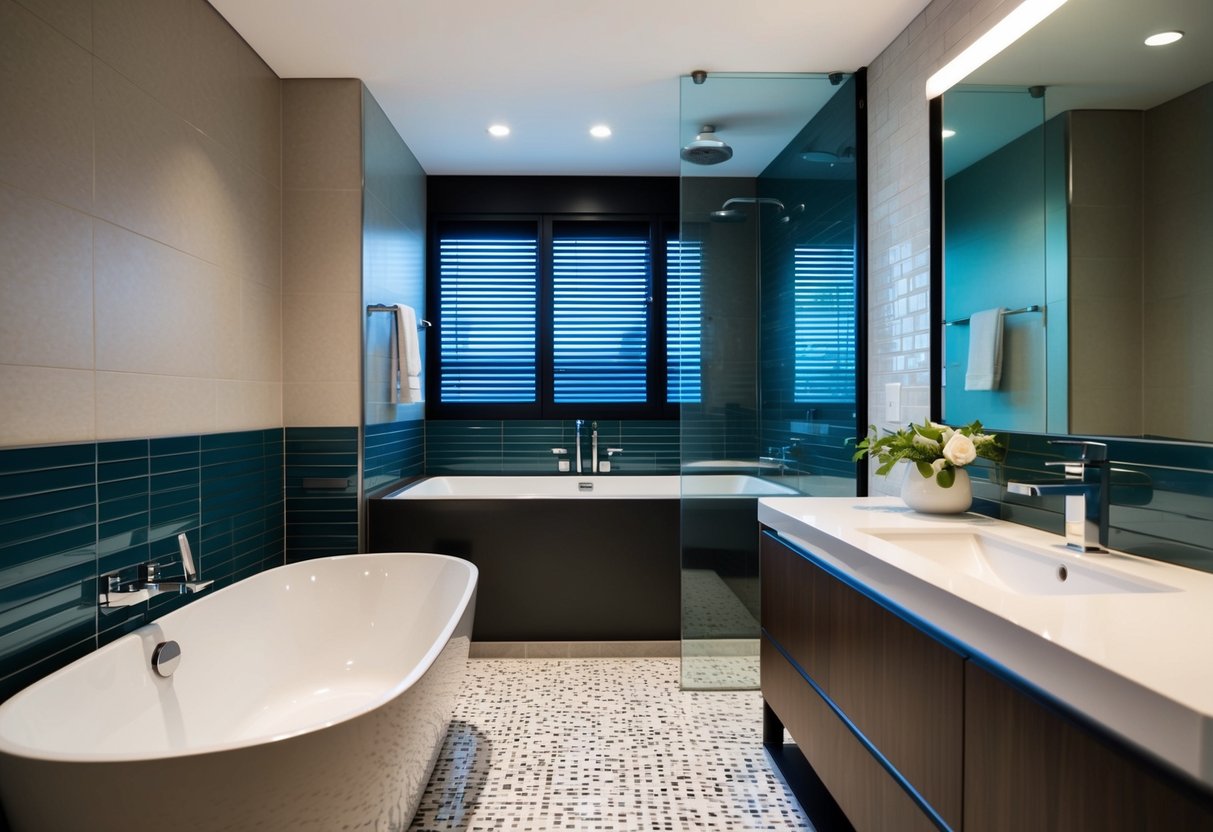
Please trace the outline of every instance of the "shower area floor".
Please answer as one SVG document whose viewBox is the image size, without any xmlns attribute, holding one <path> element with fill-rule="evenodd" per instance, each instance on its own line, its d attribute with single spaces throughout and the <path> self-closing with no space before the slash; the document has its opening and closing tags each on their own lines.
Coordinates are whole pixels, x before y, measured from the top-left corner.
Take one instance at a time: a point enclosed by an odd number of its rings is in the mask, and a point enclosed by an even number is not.
<svg viewBox="0 0 1213 832">
<path fill-rule="evenodd" d="M 677 659 L 493 660 L 470 660 L 467 684 L 458 702 L 448 735 L 412 826 L 412 830 L 812 830 L 811 825 L 785 783 L 771 767 L 761 745 L 761 697 L 757 691 L 684 691 L 679 689 L 679 664 Z"/>
</svg>

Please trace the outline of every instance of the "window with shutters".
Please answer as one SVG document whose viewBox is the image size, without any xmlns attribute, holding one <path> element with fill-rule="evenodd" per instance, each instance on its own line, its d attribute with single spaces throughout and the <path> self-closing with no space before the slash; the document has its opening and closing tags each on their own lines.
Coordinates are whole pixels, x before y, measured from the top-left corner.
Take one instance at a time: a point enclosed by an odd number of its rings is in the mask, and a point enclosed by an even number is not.
<svg viewBox="0 0 1213 832">
<path fill-rule="evenodd" d="M 429 362 L 430 407 L 434 416 L 482 418 L 659 418 L 675 415 L 677 402 L 699 400 L 699 273 L 697 249 L 681 246 L 660 219 L 543 217 L 523 220 L 439 220 L 433 225 L 430 310 L 437 310 Z"/>
<path fill-rule="evenodd" d="M 797 403 L 845 403 L 855 401 L 855 257 L 853 248 L 798 246 L 794 250 L 794 321 L 795 343 L 794 374 L 794 398 Z"/>
</svg>

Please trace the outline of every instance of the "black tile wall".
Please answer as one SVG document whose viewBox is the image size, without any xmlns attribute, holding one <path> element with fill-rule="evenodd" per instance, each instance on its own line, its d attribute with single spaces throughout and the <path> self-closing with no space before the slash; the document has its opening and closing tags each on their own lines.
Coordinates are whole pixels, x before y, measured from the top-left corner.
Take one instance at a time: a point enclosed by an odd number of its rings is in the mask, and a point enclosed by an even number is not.
<svg viewBox="0 0 1213 832">
<path fill-rule="evenodd" d="M 99 611 L 96 601 L 98 575 L 154 559 L 170 575 L 181 574 L 176 535 L 187 533 L 202 576 L 214 580 L 217 589 L 283 561 L 283 431 L 273 430 L 0 450 L 0 699 L 115 638 L 199 596 L 162 597 L 128 608 Z"/>
<path fill-rule="evenodd" d="M 1110 544 L 1112 548 L 1213 573 L 1213 446 L 1120 439 L 1098 438 L 1107 444 L 1113 467 L 1110 518 Z M 1030 497 L 1006 494 L 1005 483 L 1010 480 L 1044 480 L 1057 478 L 1057 468 L 1045 468 L 1044 461 L 1061 459 L 1074 453 L 1049 444 L 1050 437 L 1036 434 L 999 434 L 1009 448 L 1005 463 L 999 467 L 981 459 L 971 469 L 975 497 L 993 516 L 1063 535 L 1063 497 Z"/>
<path fill-rule="evenodd" d="M 552 454 L 552 447 L 567 448 L 571 460 L 574 456 L 575 423 L 571 420 L 428 420 L 425 424 L 425 473 L 432 475 L 557 474 L 557 457 Z M 600 460 L 606 458 L 607 447 L 623 448 L 623 453 L 612 458 L 612 472 L 632 474 L 676 474 L 679 469 L 679 425 L 677 421 L 643 420 L 598 420 Z M 590 429 L 588 423 L 582 435 L 582 453 L 584 464 L 588 467 L 591 453 Z"/>
<path fill-rule="evenodd" d="M 358 552 L 359 507 L 358 502 L 358 427 L 319 427 L 295 428 L 287 427 L 285 433 L 286 562 Z"/>
</svg>

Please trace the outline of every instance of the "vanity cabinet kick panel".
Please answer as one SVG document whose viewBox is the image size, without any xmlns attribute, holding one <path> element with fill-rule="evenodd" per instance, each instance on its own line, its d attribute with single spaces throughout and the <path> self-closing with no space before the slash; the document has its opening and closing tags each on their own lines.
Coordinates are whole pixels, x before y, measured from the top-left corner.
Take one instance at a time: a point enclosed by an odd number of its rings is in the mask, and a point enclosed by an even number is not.
<svg viewBox="0 0 1213 832">
<path fill-rule="evenodd" d="M 762 536 L 763 628 L 790 653 L 826 694 L 950 826 L 959 829 L 962 817 L 963 749 L 963 657 L 832 576 L 770 535 Z M 816 769 L 823 760 L 805 754 Z M 816 696 L 804 682 L 802 696 Z M 851 808 L 835 795 L 849 816 Z"/>
<path fill-rule="evenodd" d="M 965 828 L 993 832 L 1098 830 L 1102 832 L 1181 831 L 1213 830 L 1213 798 L 1172 780 L 1132 754 L 1105 741 L 969 661 L 965 675 Z"/>
</svg>

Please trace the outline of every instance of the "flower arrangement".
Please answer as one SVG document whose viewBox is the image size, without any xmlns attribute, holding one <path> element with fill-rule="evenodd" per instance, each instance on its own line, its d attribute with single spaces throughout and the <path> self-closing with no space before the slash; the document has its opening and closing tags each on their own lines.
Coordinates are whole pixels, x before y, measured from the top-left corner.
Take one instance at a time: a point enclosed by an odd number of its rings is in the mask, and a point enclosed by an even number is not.
<svg viewBox="0 0 1213 832">
<path fill-rule="evenodd" d="M 920 425 L 911 424 L 906 428 L 879 437 L 875 425 L 871 425 L 869 435 L 857 443 L 854 462 L 869 454 L 881 463 L 876 474 L 887 475 L 896 463 L 904 459 L 913 462 L 925 480 L 934 477 L 939 487 L 950 488 L 955 481 L 955 471 L 980 457 L 1000 461 L 1006 453 L 995 434 L 983 434 L 980 420 L 956 428 L 928 421 Z"/>
</svg>

